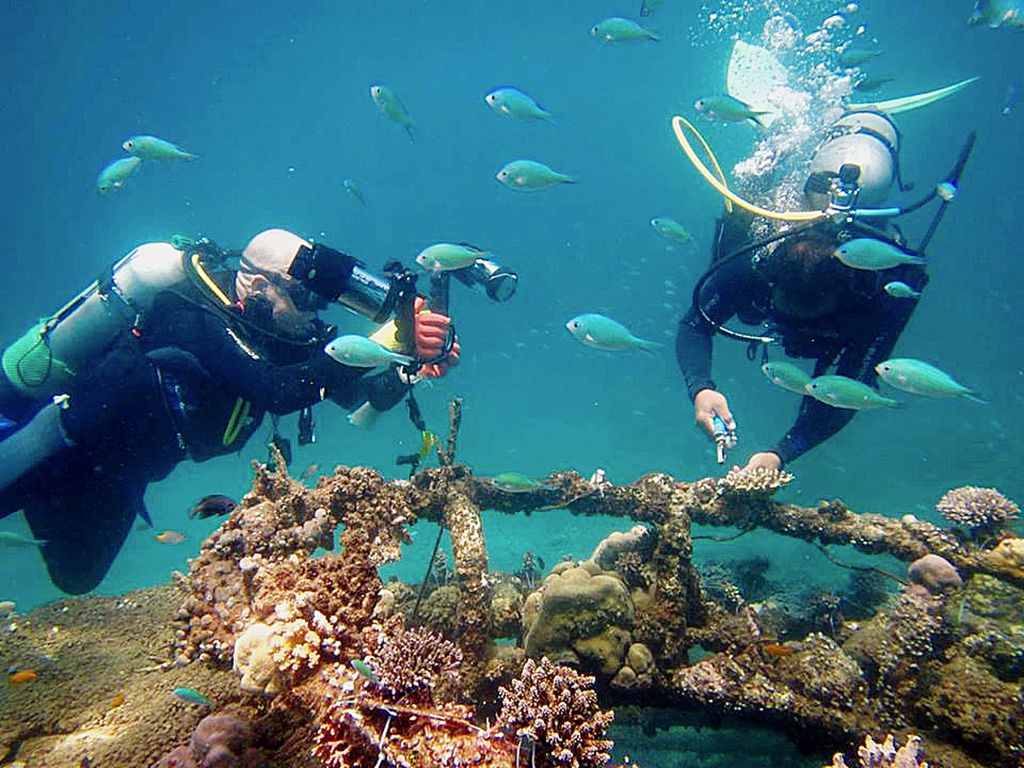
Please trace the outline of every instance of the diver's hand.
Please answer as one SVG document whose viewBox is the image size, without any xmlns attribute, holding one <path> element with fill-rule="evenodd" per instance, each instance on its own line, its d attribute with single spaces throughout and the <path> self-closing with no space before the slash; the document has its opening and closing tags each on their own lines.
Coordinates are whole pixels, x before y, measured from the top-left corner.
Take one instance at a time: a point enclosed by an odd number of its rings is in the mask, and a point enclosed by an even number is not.
<svg viewBox="0 0 1024 768">
<path fill-rule="evenodd" d="M 781 470 L 782 460 L 775 452 L 759 452 L 752 455 L 749 459 L 747 463 L 741 470 L 744 471 L 762 468 L 770 470 Z"/>
<path fill-rule="evenodd" d="M 414 332 L 417 356 L 426 359 L 436 358 L 443 353 L 451 323 L 450 318 L 445 315 L 428 310 L 425 301 L 422 297 L 417 296 L 414 302 Z M 446 360 L 440 363 L 427 364 L 420 367 L 418 375 L 427 378 L 437 378 L 443 376 L 450 367 L 458 363 L 461 347 L 456 337 Z"/>
<path fill-rule="evenodd" d="M 700 428 L 704 430 L 709 437 L 714 439 L 714 426 L 712 420 L 716 414 L 723 420 L 730 431 L 735 431 L 736 424 L 732 416 L 725 396 L 713 389 L 708 388 L 699 391 L 694 399 L 694 407 L 695 421 Z"/>
</svg>

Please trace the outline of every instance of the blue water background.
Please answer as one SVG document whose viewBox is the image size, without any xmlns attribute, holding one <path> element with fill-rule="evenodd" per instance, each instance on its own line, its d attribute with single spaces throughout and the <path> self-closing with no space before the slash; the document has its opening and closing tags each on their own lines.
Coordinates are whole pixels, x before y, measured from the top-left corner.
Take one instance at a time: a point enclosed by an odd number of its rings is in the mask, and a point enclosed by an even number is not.
<svg viewBox="0 0 1024 768">
<path fill-rule="evenodd" d="M 375 268 L 396 257 L 409 262 L 422 247 L 439 240 L 470 241 L 493 251 L 522 277 L 519 294 L 504 306 L 461 290 L 451 300 L 463 348 L 463 363 L 442 381 L 419 388 L 429 426 L 444 433 L 449 397 L 465 399 L 458 456 L 481 475 L 513 470 L 537 476 L 568 467 L 588 476 L 600 466 L 618 484 L 658 470 L 686 480 L 720 473 L 707 440 L 696 431 L 672 348 L 675 326 L 704 267 L 720 201 L 686 162 L 668 128 L 671 114 L 692 115 L 695 98 L 722 90 L 731 40 L 700 29 L 696 3 L 668 0 L 648 24 L 664 36 L 663 42 L 602 47 L 588 33 L 606 15 L 636 15 L 638 2 L 291 2 L 8 3 L 2 9 L 0 143 L 4 150 L 0 336 L 9 343 L 138 243 L 198 232 L 236 248 L 264 227 L 283 226 L 350 252 Z M 887 51 L 869 71 L 898 78 L 881 96 L 915 94 L 977 73 L 983 80 L 946 102 L 901 117 L 904 175 L 924 191 L 949 169 L 969 129 L 980 136 L 957 199 L 930 250 L 932 282 L 896 352 L 936 362 L 981 392 L 991 404 L 915 399 L 907 409 L 860 414 L 846 430 L 792 467 L 798 478 L 783 497 L 805 505 L 838 496 L 856 511 L 938 519 L 931 507 L 947 489 L 964 484 L 992 486 L 1024 501 L 1020 433 L 1024 430 L 1019 225 L 1024 198 L 1020 113 L 1000 114 L 1007 86 L 1022 77 L 1021 35 L 965 26 L 971 3 L 906 0 L 899 3 L 865 2 L 859 16 Z M 266 458 L 260 438 L 234 456 L 182 466 L 146 494 L 158 530 L 175 529 L 189 536 L 181 546 L 159 544 L 152 530 L 135 531 L 99 591 L 107 594 L 166 581 L 195 551 L 217 521 L 188 521 L 186 511 L 202 493 L 242 494 L 251 483 L 251 460 Z M 740 424 L 739 459 L 773 443 L 791 424 L 798 398 L 769 385 L 738 344 L 717 341 L 714 373 Z M 398 477 L 394 457 L 415 449 L 419 439 L 400 406 L 365 433 L 349 425 L 336 406 L 318 407 L 319 442 L 296 450 L 295 473 L 307 465 L 366 464 Z M 555 512 L 517 518 L 486 514 L 492 568 L 513 570 L 528 548 L 552 563 L 565 555 L 579 558 L 624 521 L 581 519 Z M 842 584 L 846 577 L 807 544 L 759 533 L 728 545 L 698 542 L 697 558 L 728 558 L 771 551 L 772 577 L 784 583 Z M 201 155 L 194 163 L 146 164 L 125 188 L 103 198 L 95 193 L 95 177 L 129 135 L 152 132 Z M 641 336 L 667 344 L 659 355 L 601 352 L 579 346 L 562 326 L 574 314 L 594 311 L 614 316 Z M 16 599 L 21 610 L 57 597 L 34 550 L 6 549 L 0 562 L 0 599 Z M 512 193 L 493 178 L 504 162 L 532 157 L 578 177 L 581 184 L 530 194 Z M 499 84 L 527 90 L 556 115 L 555 124 L 503 121 L 484 104 L 482 95 Z M 418 126 L 415 142 L 375 110 L 367 89 L 378 81 L 398 92 Z M 747 125 L 702 125 L 726 167 L 746 155 L 756 135 Z M 654 215 L 672 215 L 691 228 L 700 248 L 666 245 L 647 224 Z M 419 525 L 415 553 L 394 572 L 417 580 L 436 528 Z M 792 4 L 808 27 L 823 18 L 822 3 Z M 341 187 L 346 176 L 360 182 L 369 202 L 364 208 Z M 904 225 L 912 240 L 925 230 L 928 217 L 916 216 Z M 21 515 L 0 522 L 3 530 L 26 531 Z M 367 327 L 338 311 L 350 328 Z M 282 421 L 294 438 L 294 416 Z"/>
</svg>

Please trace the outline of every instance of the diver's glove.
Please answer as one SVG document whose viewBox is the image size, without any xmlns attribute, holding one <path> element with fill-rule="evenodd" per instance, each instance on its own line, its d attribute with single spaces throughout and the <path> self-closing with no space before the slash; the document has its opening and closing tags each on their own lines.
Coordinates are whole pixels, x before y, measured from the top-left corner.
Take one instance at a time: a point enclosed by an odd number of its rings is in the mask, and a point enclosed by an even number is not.
<svg viewBox="0 0 1024 768">
<path fill-rule="evenodd" d="M 451 322 L 448 316 L 428 310 L 424 298 L 417 296 L 414 303 L 414 333 L 417 357 L 430 360 L 439 357 L 444 351 L 447 343 Z M 417 371 L 417 375 L 424 378 L 437 378 L 443 376 L 450 367 L 458 363 L 461 349 L 457 337 L 453 341 L 446 359 L 440 362 L 425 364 Z"/>
</svg>

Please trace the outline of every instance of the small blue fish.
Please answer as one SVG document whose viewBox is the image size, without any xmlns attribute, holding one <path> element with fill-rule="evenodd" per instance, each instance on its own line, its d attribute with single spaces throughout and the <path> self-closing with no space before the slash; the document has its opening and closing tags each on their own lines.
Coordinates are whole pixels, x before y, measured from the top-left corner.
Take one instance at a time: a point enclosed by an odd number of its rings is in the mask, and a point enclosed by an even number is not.
<svg viewBox="0 0 1024 768">
<path fill-rule="evenodd" d="M 1005 100 L 1001 112 L 1002 115 L 1007 116 L 1012 113 L 1020 99 L 1021 95 L 1021 88 L 1015 83 L 1008 86 Z"/>
<path fill-rule="evenodd" d="M 362 189 L 356 181 L 350 178 L 345 178 L 342 183 L 345 190 L 360 203 L 365 206 L 366 204 L 365 196 Z"/>
<path fill-rule="evenodd" d="M 97 179 L 96 186 L 97 192 L 102 195 L 123 187 L 127 179 L 137 171 L 142 162 L 141 158 L 134 156 L 122 158 L 110 163 L 102 170 Z"/>
<path fill-rule="evenodd" d="M 937 367 L 917 359 L 905 358 L 895 358 L 879 362 L 875 367 L 876 373 L 888 384 L 894 388 L 914 394 L 939 398 L 961 397 L 983 404 L 989 404 L 967 387 L 959 383 L 951 376 Z"/>
<path fill-rule="evenodd" d="M 413 362 L 411 357 L 391 351 L 369 338 L 357 335 L 351 334 L 337 337 L 326 345 L 324 352 L 333 359 L 345 365 L 360 368 L 373 368 L 395 364 L 407 365 Z"/>
<path fill-rule="evenodd" d="M 877 390 L 860 381 L 840 375 L 825 375 L 813 379 L 806 385 L 805 392 L 817 400 L 833 407 L 856 410 L 862 410 L 892 407 L 903 407 L 901 402 L 882 396 Z"/>
<path fill-rule="evenodd" d="M 509 117 L 527 120 L 553 120 L 552 114 L 537 103 L 531 96 L 516 88 L 507 86 L 494 89 L 485 95 L 485 101 L 497 114 Z"/>
<path fill-rule="evenodd" d="M 887 283 L 883 286 L 883 290 L 889 295 L 896 298 L 910 298 L 915 299 L 920 298 L 921 293 L 902 281 L 892 281 Z"/>
<path fill-rule="evenodd" d="M 387 86 L 380 84 L 373 84 L 370 89 L 371 98 L 380 112 L 403 127 L 412 141 L 415 137 L 415 125 L 407 110 L 396 94 Z"/>
<path fill-rule="evenodd" d="M 761 367 L 762 371 L 772 383 L 788 391 L 803 395 L 807 394 L 806 387 L 812 377 L 804 371 L 795 365 L 784 361 L 765 362 Z"/>
<path fill-rule="evenodd" d="M 189 153 L 171 142 L 149 135 L 137 135 L 129 138 L 122 143 L 122 148 L 138 158 L 150 160 L 192 160 L 197 158 L 196 154 Z"/>
<path fill-rule="evenodd" d="M 0 547 L 15 548 L 42 547 L 48 544 L 46 540 L 33 538 L 9 531 L 2 531 L 0 534 Z"/>
<path fill-rule="evenodd" d="M 881 55 L 884 51 L 877 48 L 872 48 L 863 44 L 851 44 L 840 51 L 839 60 L 842 66 L 849 68 L 855 67 L 866 62 L 871 59 Z"/>
<path fill-rule="evenodd" d="M 834 252 L 834 256 L 842 263 L 850 268 L 871 271 L 879 271 L 903 264 L 920 265 L 926 263 L 923 257 L 906 251 L 888 242 L 866 237 L 850 240 L 838 246 Z"/>
<path fill-rule="evenodd" d="M 694 108 L 710 120 L 725 122 L 736 122 L 749 121 L 763 128 L 766 127 L 759 117 L 769 111 L 752 109 L 748 104 L 728 94 L 717 94 L 703 97 L 695 102 Z"/>
<path fill-rule="evenodd" d="M 630 331 L 615 320 L 596 313 L 585 313 L 570 319 L 565 326 L 572 336 L 586 346 L 609 351 L 636 349 L 652 353 L 664 346 L 660 343 L 636 337 Z"/>
<path fill-rule="evenodd" d="M 179 687 L 172 690 L 172 695 L 181 700 L 191 704 L 195 704 L 208 707 L 213 708 L 214 704 L 207 698 L 192 688 L 186 687 Z"/>
<path fill-rule="evenodd" d="M 603 43 L 622 42 L 628 42 L 641 40 L 660 41 L 661 37 L 630 19 L 619 17 L 610 17 L 593 26 L 590 35 Z"/>
<path fill-rule="evenodd" d="M 554 170 L 545 164 L 533 160 L 521 159 L 507 163 L 496 175 L 496 179 L 508 188 L 518 191 L 534 191 L 548 188 L 561 184 L 574 184 L 579 183 L 574 177 Z"/>
<path fill-rule="evenodd" d="M 380 681 L 378 677 L 367 663 L 361 659 L 352 659 L 351 664 L 352 668 L 372 683 L 379 685 Z"/>
</svg>

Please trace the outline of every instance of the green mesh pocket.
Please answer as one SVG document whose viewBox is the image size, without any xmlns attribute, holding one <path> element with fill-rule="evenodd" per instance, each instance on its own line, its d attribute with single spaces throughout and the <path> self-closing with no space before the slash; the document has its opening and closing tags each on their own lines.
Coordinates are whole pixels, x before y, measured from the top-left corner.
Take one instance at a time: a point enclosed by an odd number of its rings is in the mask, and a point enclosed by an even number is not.
<svg viewBox="0 0 1024 768">
<path fill-rule="evenodd" d="M 3 372 L 16 388 L 28 396 L 35 397 L 58 393 L 74 373 L 63 363 L 54 358 L 42 335 L 43 324 L 39 324 L 31 329 L 4 351 L 2 358 Z"/>
</svg>

